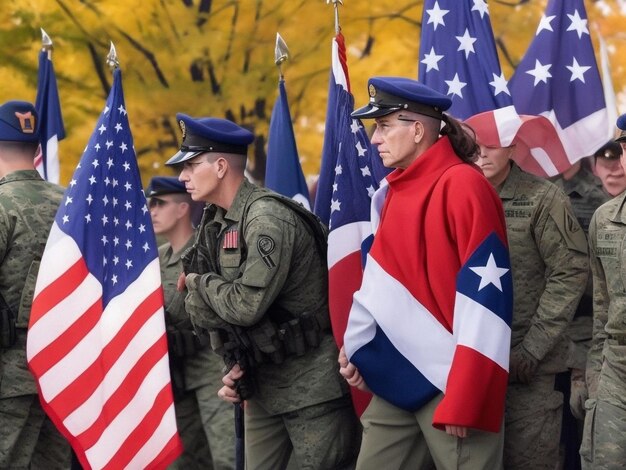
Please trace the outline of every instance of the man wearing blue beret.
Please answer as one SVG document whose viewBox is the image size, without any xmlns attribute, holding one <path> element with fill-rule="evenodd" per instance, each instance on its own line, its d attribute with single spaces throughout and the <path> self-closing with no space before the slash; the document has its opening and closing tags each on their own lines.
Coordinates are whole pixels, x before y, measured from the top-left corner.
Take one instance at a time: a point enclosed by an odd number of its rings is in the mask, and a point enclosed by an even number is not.
<svg viewBox="0 0 626 470">
<path fill-rule="evenodd" d="M 473 162 L 477 154 L 477 144 L 458 121 L 443 112 L 451 106 L 451 99 L 414 80 L 400 77 L 373 77 L 368 82 L 369 104 L 353 112 L 352 117 L 375 119 L 376 127 L 371 140 L 386 167 L 395 168 L 371 199 L 375 238 L 367 257 L 361 286 L 354 296 L 339 360 L 341 373 L 351 385 L 370 390 L 374 396 L 362 416 L 363 437 L 356 469 L 407 468 L 428 468 L 432 460 L 437 468 L 494 470 L 503 467 L 503 415 L 508 373 L 512 287 L 503 208 L 496 192 Z"/>
<path fill-rule="evenodd" d="M 625 208 L 626 190 L 598 208 L 591 221 L 589 229 L 589 242 L 591 269 L 593 277 L 593 328 L 591 346 L 587 359 L 586 382 L 589 398 L 585 403 L 586 410 L 581 453 L 583 469 L 621 469 L 626 459 L 626 442 L 624 438 L 626 431 L 626 358 L 626 323 L 625 319 L 626 303 L 626 252 L 624 248 L 626 241 L 626 213 Z M 626 172 L 626 114 L 616 120 L 620 134 L 616 140 L 622 147 L 620 161 Z"/>
<path fill-rule="evenodd" d="M 10 101 L 0 105 L 0 468 L 30 468 L 67 469 L 70 464 L 70 447 L 45 414 L 39 402 L 37 386 L 27 366 L 26 353 L 26 338 L 34 289 L 41 258 L 63 191 L 60 186 L 44 181 L 34 167 L 34 159 L 39 146 L 38 117 L 32 104 L 21 101 Z"/>
<path fill-rule="evenodd" d="M 251 184 L 244 176 L 247 148 L 254 138 L 252 133 L 228 120 L 213 118 L 193 118 L 179 113 L 177 120 L 184 136 L 181 148 L 166 164 L 181 166 L 180 177 L 192 199 L 208 202 L 194 247 L 187 257 L 186 276 L 179 286 L 187 289 L 185 306 L 195 327 L 210 332 L 212 348 L 224 356 L 232 368 L 223 379 L 225 385 L 218 393 L 224 400 L 234 403 L 245 400 L 246 469 L 285 469 L 291 454 L 300 468 L 322 469 L 349 468 L 355 459 L 359 436 L 358 426 L 346 385 L 339 374 L 335 360 L 338 352 L 330 330 L 326 254 L 326 230 L 315 216 L 298 204 L 271 191 Z"/>
<path fill-rule="evenodd" d="M 184 453 L 170 466 L 170 470 L 190 470 L 199 469 L 228 470 L 234 468 L 234 429 L 231 408 L 216 395 L 216 390 L 221 386 L 222 366 L 220 358 L 214 354 L 208 344 L 208 337 L 197 337 L 184 307 L 184 294 L 176 289 L 177 280 L 183 270 L 181 258 L 182 254 L 193 245 L 194 237 L 193 213 L 202 203 L 192 201 L 183 183 L 171 176 L 157 176 L 152 178 L 146 191 L 155 234 L 167 240 L 159 249 L 159 257 L 163 287 L 171 374 L 175 400 L 175 411 L 178 429 L 184 444 Z"/>
</svg>

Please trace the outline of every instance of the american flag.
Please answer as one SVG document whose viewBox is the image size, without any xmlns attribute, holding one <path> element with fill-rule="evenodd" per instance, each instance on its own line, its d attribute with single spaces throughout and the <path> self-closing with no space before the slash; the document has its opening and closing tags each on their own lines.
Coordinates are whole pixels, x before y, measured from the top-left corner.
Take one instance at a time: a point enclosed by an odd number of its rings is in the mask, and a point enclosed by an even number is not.
<svg viewBox="0 0 626 470">
<path fill-rule="evenodd" d="M 268 137 L 268 146 L 265 179 L 265 186 L 283 195 L 302 203 L 306 208 L 310 209 L 309 193 L 299 159 L 292 123 L 284 81 L 282 78 L 279 82 L 279 94 L 273 109 Z"/>
<path fill-rule="evenodd" d="M 36 109 L 40 118 L 41 153 L 36 157 L 35 165 L 42 178 L 58 184 L 60 180 L 59 167 L 58 142 L 66 137 L 62 117 L 54 68 L 50 51 L 42 50 L 39 54 L 38 87 L 36 101 Z"/>
<path fill-rule="evenodd" d="M 41 401 L 46 412 L 71 444 L 84 468 L 119 469 L 165 468 L 182 450 L 176 427 L 169 370 L 160 272 L 155 238 L 141 183 L 124 101 L 120 70 L 115 70 L 112 89 L 100 118 L 70 182 L 56 216 L 42 259 L 35 290 L 28 333 L 27 354 L 29 366 L 38 383 Z"/>
<path fill-rule="evenodd" d="M 537 28 L 535 37 L 510 81 L 510 88 L 517 111 L 523 114 L 546 116 L 555 126 L 568 158 L 566 162 L 543 159 L 545 174 L 554 175 L 563 171 L 581 158 L 591 155 L 610 138 L 607 112 L 602 84 L 590 36 L 586 12 L 583 0 L 550 0 Z"/>
<path fill-rule="evenodd" d="M 425 0 L 423 9 L 422 26 L 419 55 L 419 67 L 418 74 L 420 82 L 452 98 L 452 105 L 447 112 L 459 119 L 464 119 L 477 113 L 507 106 L 512 104 L 511 95 L 505 78 L 500 66 L 490 21 L 488 6 L 484 0 L 463 1 L 455 0 Z"/>
<path fill-rule="evenodd" d="M 350 92 L 344 37 L 340 32 L 332 41 L 332 62 L 321 168 L 315 205 L 315 212 L 323 222 L 329 225 L 328 256 L 329 278 L 329 304 L 332 327 L 337 344 L 341 347 L 354 292 L 361 286 L 364 257 L 372 240 L 372 231 L 370 223 L 370 205 L 372 196 L 387 173 L 376 151 L 371 145 L 361 121 L 349 117 L 354 108 L 354 99 Z M 352 391 L 357 412 L 362 412 L 370 399 L 361 392 Z"/>
</svg>

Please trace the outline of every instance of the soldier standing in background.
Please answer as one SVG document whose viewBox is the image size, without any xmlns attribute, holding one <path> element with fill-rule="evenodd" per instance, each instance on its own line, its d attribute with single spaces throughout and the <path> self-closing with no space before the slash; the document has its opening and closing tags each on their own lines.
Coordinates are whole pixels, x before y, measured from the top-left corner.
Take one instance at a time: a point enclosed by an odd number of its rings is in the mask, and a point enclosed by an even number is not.
<svg viewBox="0 0 626 470">
<path fill-rule="evenodd" d="M 146 192 L 155 233 L 168 241 L 159 247 L 159 257 L 164 293 L 171 375 L 175 398 L 175 410 L 178 429 L 184 444 L 184 452 L 169 469 L 192 470 L 228 470 L 234 468 L 234 428 L 230 406 L 215 394 L 222 384 L 222 361 L 209 347 L 207 338 L 201 339 L 195 333 L 184 307 L 184 294 L 176 290 L 176 284 L 182 270 L 181 255 L 192 246 L 195 234 L 192 222 L 192 216 L 195 203 L 187 193 L 184 184 L 174 177 L 153 177 Z"/>
<path fill-rule="evenodd" d="M 514 296 L 509 383 L 506 406 L 504 462 L 507 469 L 555 469 L 559 462 L 559 443 L 562 422 L 563 394 L 555 390 L 555 374 L 567 370 L 568 347 L 569 341 L 565 333 L 586 286 L 589 266 L 586 238 L 563 191 L 550 182 L 522 171 L 512 160 L 517 151 L 520 158 L 529 150 L 524 141 L 524 125 L 515 136 L 500 135 L 488 113 L 481 113 L 466 120 L 466 124 L 475 132 L 480 149 L 478 163 L 487 178 L 497 190 L 504 206 L 509 242 Z M 500 121 L 500 129 L 513 128 Z M 501 142 L 511 142 L 507 147 Z"/>
<path fill-rule="evenodd" d="M 591 275 L 590 274 L 585 292 L 580 301 L 567 333 L 570 340 L 567 366 L 570 370 L 557 374 L 557 389 L 564 394 L 563 425 L 561 440 L 563 451 L 563 468 L 570 470 L 580 469 L 580 458 L 579 451 L 581 443 L 584 414 L 584 405 L 587 395 L 585 380 L 585 367 L 592 334 L 592 298 L 593 292 Z M 605 178 L 611 178 L 611 184 L 615 185 L 611 170 L 613 158 L 618 158 L 621 151 L 620 145 L 612 140 L 597 150 L 594 155 L 577 161 L 569 170 L 551 180 L 561 188 L 569 198 L 573 210 L 582 228 L 587 236 L 590 221 L 596 209 L 612 197 L 603 187 L 601 179 L 595 175 L 592 166 L 600 171 Z M 626 185 L 626 174 L 622 178 Z"/>
<path fill-rule="evenodd" d="M 19 101 L 10 101 L 0 106 L 0 397 L 0 468 L 13 469 L 27 468 L 50 469 L 67 469 L 70 465 L 70 447 L 44 412 L 39 402 L 37 387 L 28 369 L 26 357 L 26 341 L 32 300 L 41 257 L 64 190 L 58 185 L 44 181 L 33 166 L 39 143 L 37 114 L 32 104 Z"/>
<path fill-rule="evenodd" d="M 626 371 L 626 279 L 624 275 L 626 264 L 624 246 L 626 239 L 626 214 L 624 208 L 626 192 L 603 204 L 593 216 L 589 230 L 589 241 L 593 287 L 593 332 L 591 348 L 589 352 L 586 373 L 586 381 L 589 397 L 585 404 L 586 411 L 582 445 L 580 450 L 583 468 L 591 470 L 622 469 L 626 460 Z M 617 140 L 622 149 L 620 161 L 622 168 L 626 170 L 626 115 L 621 115 L 616 124 L 622 131 Z"/>
<path fill-rule="evenodd" d="M 326 231 L 314 215 L 295 202 L 249 183 L 244 175 L 247 148 L 254 138 L 252 133 L 227 120 L 214 118 L 194 119 L 181 113 L 176 117 L 183 133 L 182 149 L 166 164 L 183 166 L 180 177 L 194 201 L 208 202 L 191 255 L 185 259 L 195 260 L 184 280 L 187 290 L 185 305 L 196 330 L 211 330 L 211 346 L 236 363 L 224 379 L 225 385 L 218 394 L 227 401 L 239 403 L 243 383 L 255 390 L 246 401 L 245 418 L 246 469 L 284 469 L 292 452 L 299 468 L 324 469 L 350 468 L 356 457 L 359 436 L 358 425 L 345 382 L 340 377 L 335 359 L 338 351 L 330 330 L 326 254 Z"/>
<path fill-rule="evenodd" d="M 606 144 L 594 154 L 594 173 L 600 179 L 604 191 L 611 197 L 615 197 L 621 194 L 626 188 L 626 172 L 620 163 L 621 149 L 619 143 L 613 141 Z"/>
</svg>

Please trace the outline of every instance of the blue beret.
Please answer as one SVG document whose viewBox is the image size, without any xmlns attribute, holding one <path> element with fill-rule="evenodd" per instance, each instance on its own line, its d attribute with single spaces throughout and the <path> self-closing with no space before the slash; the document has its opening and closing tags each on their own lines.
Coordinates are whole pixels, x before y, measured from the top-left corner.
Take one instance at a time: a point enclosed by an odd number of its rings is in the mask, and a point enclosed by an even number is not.
<svg viewBox="0 0 626 470">
<path fill-rule="evenodd" d="M 415 80 L 402 77 L 371 77 L 368 83 L 368 91 L 370 98 L 369 104 L 354 111 L 351 116 L 355 118 L 375 118 L 384 116 L 400 110 L 406 110 L 440 119 L 442 118 L 442 112 L 450 107 L 452 103 L 450 98 Z"/>
<path fill-rule="evenodd" d="M 167 161 L 165 165 L 174 165 L 183 162 L 203 153 L 209 152 L 226 153 L 247 155 L 247 147 L 254 139 L 254 135 L 249 131 L 226 119 L 214 118 L 195 118 L 179 113 L 176 117 L 182 132 L 183 140 L 179 151 Z"/>
<path fill-rule="evenodd" d="M 37 112 L 32 104 L 24 101 L 8 101 L 0 106 L 0 141 L 28 142 L 39 143 L 39 132 Z"/>
<path fill-rule="evenodd" d="M 626 114 L 622 114 L 617 120 L 616 125 L 620 130 L 620 134 L 616 140 L 617 143 L 626 142 Z"/>
<path fill-rule="evenodd" d="M 151 197 L 174 193 L 187 193 L 184 183 L 180 181 L 176 177 L 160 176 L 156 176 L 152 178 L 146 191 L 146 197 Z"/>
</svg>

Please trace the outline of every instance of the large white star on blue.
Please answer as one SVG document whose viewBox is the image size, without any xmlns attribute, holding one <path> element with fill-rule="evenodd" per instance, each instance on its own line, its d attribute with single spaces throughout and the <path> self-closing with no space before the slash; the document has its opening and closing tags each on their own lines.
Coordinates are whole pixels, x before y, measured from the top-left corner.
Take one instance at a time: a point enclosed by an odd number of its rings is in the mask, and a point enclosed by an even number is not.
<svg viewBox="0 0 626 470">
<path fill-rule="evenodd" d="M 445 83 L 449 86 L 447 94 L 450 95 L 456 95 L 463 99 L 462 89 L 468 84 L 466 82 L 462 82 L 459 77 L 457 72 L 452 80 L 445 80 Z"/>
<path fill-rule="evenodd" d="M 527 74 L 534 76 L 534 86 L 537 86 L 538 83 L 541 82 L 547 83 L 547 79 L 553 77 L 549 70 L 553 64 L 547 64 L 545 65 L 540 63 L 539 60 L 536 60 L 535 67 L 536 68 L 526 71 Z"/>
<path fill-rule="evenodd" d="M 566 68 L 572 73 L 570 81 L 571 82 L 578 79 L 583 83 L 585 83 L 584 73 L 590 69 L 590 66 L 583 66 L 578 63 L 574 56 L 572 66 L 566 66 Z"/>
<path fill-rule="evenodd" d="M 578 10 L 575 10 L 574 15 L 567 14 L 567 15 L 571 21 L 571 23 L 567 30 L 568 31 L 576 31 L 580 40 L 581 36 L 582 38 L 582 34 L 588 34 L 589 36 L 589 31 L 587 25 L 587 20 L 580 17 Z"/>
<path fill-rule="evenodd" d="M 432 9 L 426 10 L 426 11 L 429 16 L 429 20 L 428 18 L 427 24 L 432 24 L 435 31 L 438 25 L 445 26 L 444 17 L 450 10 L 444 10 L 440 8 L 437 1 L 436 1 Z"/>
<path fill-rule="evenodd" d="M 496 288 L 502 292 L 501 277 L 505 275 L 509 270 L 508 268 L 501 268 L 497 266 L 492 252 L 491 253 L 485 266 L 469 267 L 472 271 L 481 277 L 480 283 L 478 288 L 478 292 L 490 284 L 493 284 Z"/>
</svg>

